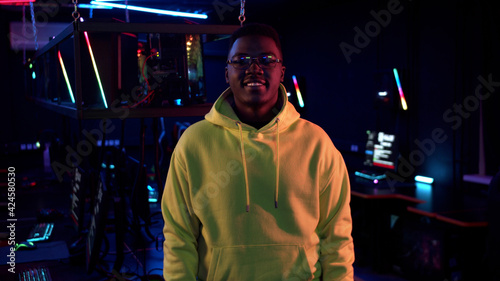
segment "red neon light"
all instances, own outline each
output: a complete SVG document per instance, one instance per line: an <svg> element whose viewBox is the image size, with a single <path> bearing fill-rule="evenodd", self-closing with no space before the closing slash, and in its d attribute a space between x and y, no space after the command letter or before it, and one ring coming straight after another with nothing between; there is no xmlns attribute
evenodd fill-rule
<svg viewBox="0 0 500 281"><path fill-rule="evenodd" d="M0 5L16 5L14 6L27 5L29 3L33 3L37 1L35 0L4 0L0 0Z"/></svg>
<svg viewBox="0 0 500 281"><path fill-rule="evenodd" d="M378 163L374 161L373 164L375 166L376 166L389 169L394 169L395 167L394 165L390 165L379 163Z"/></svg>

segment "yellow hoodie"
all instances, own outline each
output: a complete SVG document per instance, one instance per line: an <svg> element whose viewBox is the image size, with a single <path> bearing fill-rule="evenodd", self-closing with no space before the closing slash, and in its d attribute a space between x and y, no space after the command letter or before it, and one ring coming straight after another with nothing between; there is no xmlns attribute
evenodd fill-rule
<svg viewBox="0 0 500 281"><path fill-rule="evenodd" d="M350 198L350 188L347 171L342 157L325 132L318 126L301 118L293 106L287 100L285 88L281 84L279 93L284 101L281 110L271 122L258 130L239 121L230 104L232 93L229 88L221 95L203 121L194 124L187 129L179 140L172 156L162 200L162 211L165 223L164 230L164 280L198 280L210 281L229 280L233 281L322 280L353 280L354 249L351 234L352 226L349 202Z"/></svg>

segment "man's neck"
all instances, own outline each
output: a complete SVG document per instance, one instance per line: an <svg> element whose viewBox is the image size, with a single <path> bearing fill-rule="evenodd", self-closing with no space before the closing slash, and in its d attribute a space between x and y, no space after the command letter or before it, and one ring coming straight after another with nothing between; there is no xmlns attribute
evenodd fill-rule
<svg viewBox="0 0 500 281"><path fill-rule="evenodd" d="M280 95L278 95L276 103L272 107L268 108L258 107L253 108L251 107L247 107L239 108L235 101L233 104L233 109L240 120L244 123L252 126L257 129L261 128L267 124L279 113L281 108L283 105L283 101Z"/></svg>

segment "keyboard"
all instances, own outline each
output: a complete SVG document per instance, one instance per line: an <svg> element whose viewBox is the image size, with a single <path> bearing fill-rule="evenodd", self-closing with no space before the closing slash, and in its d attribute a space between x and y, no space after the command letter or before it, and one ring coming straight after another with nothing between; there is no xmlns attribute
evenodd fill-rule
<svg viewBox="0 0 500 281"><path fill-rule="evenodd" d="M372 171L362 170L364 171L355 171L355 175L359 177L371 180L381 180L386 178L386 175L384 174L376 173Z"/></svg>
<svg viewBox="0 0 500 281"><path fill-rule="evenodd" d="M27 240L25 240L29 242L44 241L49 239L53 229L54 225L54 223L37 223L31 230Z"/></svg>
<svg viewBox="0 0 500 281"><path fill-rule="evenodd" d="M39 267L41 268L30 268L23 271L19 273L18 278L19 281L52 281L52 279L48 268L44 267Z"/></svg>

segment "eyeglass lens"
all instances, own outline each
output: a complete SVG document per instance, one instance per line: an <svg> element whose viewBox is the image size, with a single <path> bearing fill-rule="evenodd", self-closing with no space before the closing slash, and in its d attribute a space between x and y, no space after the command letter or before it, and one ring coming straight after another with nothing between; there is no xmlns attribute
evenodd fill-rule
<svg viewBox="0 0 500 281"><path fill-rule="evenodd" d="M230 62L232 64L237 68L246 68L250 66L254 60L262 67L271 67L275 66L276 62L278 61L274 56L270 55L264 55L266 56L262 56L251 58L253 57L247 56L234 56Z"/></svg>

